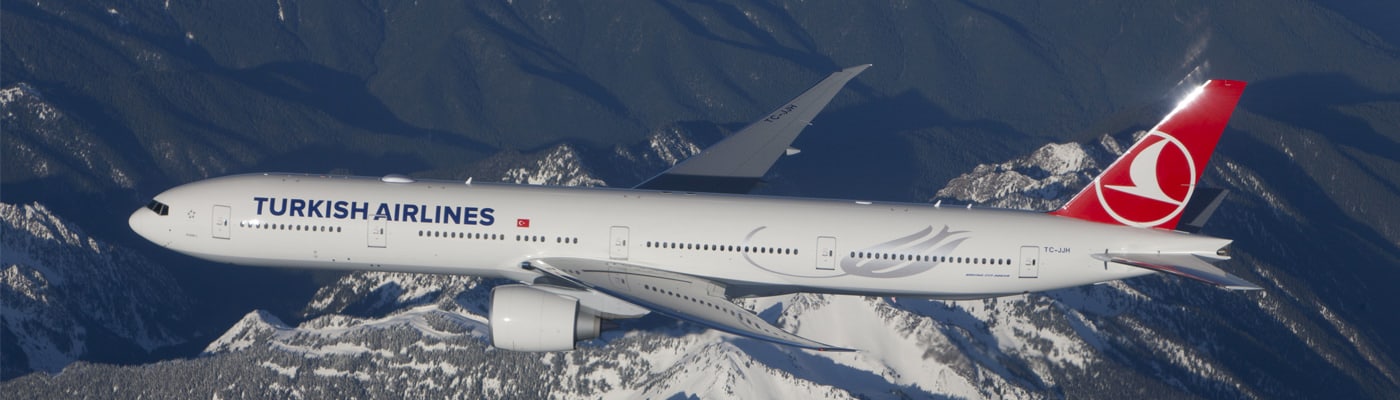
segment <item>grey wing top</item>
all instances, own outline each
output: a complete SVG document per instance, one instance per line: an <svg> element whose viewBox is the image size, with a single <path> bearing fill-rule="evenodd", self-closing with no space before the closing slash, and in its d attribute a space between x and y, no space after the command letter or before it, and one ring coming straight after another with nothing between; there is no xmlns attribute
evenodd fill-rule
<svg viewBox="0 0 1400 400"><path fill-rule="evenodd" d="M833 74L771 113L727 138L635 187L641 189L722 193L748 193L780 157L786 153L799 134L848 82L872 65L866 64L844 69Z"/></svg>

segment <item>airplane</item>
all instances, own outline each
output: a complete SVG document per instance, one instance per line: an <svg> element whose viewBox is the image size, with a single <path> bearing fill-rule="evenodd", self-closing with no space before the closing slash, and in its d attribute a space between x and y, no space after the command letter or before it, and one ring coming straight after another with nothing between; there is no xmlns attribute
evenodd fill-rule
<svg viewBox="0 0 1400 400"><path fill-rule="evenodd" d="M1196 233L1221 202L1225 191L1196 186L1247 83L1228 80L1210 80L1192 91L1176 108L1064 206L1049 213L922 204L746 195L781 155L796 153L790 144L843 86L870 65L840 70L749 126L634 188L588 188L416 179L400 175L364 177L274 173L243 174L197 181L166 190L130 216L128 225L141 236L165 248L205 260L251 266L470 275L514 281L492 289L488 320L492 346L513 351L566 351L597 336L607 320L636 318L655 312L743 337L819 351L854 351L805 338L781 329L735 303L733 299L803 292L863 296L975 299L1022 294L1166 273L1230 290L1260 290L1257 286L1211 264L1229 259L1229 240Z"/></svg>

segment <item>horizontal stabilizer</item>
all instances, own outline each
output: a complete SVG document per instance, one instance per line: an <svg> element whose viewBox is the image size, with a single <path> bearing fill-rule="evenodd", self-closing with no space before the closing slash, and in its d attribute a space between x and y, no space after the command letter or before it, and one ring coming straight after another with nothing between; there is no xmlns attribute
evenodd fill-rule
<svg viewBox="0 0 1400 400"><path fill-rule="evenodd" d="M855 351L851 349L835 347L797 336L769 323L748 310L733 303L725 297L725 287L719 283L698 277L615 261L578 258L550 257L530 261L531 266L562 279L586 285L590 288L678 319L694 322L722 331L751 338L786 345L823 351Z"/></svg>
<svg viewBox="0 0 1400 400"><path fill-rule="evenodd" d="M1188 254L1122 254L1107 253L1094 255L1094 259L1137 267L1179 276L1210 284L1227 290L1261 290L1262 288L1248 281L1233 275L1194 255Z"/></svg>

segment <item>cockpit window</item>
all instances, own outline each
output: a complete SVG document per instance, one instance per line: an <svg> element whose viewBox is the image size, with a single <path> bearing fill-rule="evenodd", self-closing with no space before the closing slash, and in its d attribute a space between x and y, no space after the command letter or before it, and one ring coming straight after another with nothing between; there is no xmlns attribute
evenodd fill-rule
<svg viewBox="0 0 1400 400"><path fill-rule="evenodd" d="M145 206L147 208L155 212L160 215L164 216L168 214L169 207L161 202L153 200Z"/></svg>

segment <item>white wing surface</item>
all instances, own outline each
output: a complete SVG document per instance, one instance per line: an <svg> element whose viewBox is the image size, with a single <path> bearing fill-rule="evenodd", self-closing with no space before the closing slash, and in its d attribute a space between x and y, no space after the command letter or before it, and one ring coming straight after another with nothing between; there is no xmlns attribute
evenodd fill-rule
<svg viewBox="0 0 1400 400"><path fill-rule="evenodd" d="M775 343L824 351L855 351L851 349L835 347L797 336L771 324L749 311L726 299L724 286L710 280L617 261L555 257L530 260L530 264L539 270L675 318L697 323L729 333Z"/></svg>

